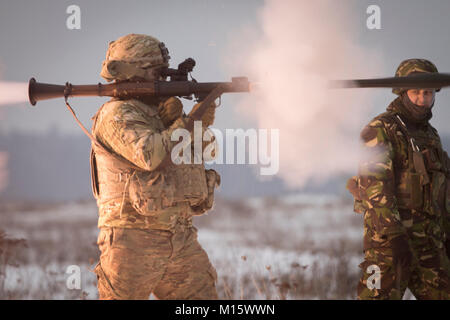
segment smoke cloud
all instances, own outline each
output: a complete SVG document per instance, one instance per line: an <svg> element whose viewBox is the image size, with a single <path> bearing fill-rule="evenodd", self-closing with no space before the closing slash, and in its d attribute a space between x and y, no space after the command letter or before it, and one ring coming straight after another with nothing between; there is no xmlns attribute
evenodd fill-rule
<svg viewBox="0 0 450 320"><path fill-rule="evenodd" d="M4 82L0 81L0 106L28 102L28 83L14 82Z"/></svg>
<svg viewBox="0 0 450 320"><path fill-rule="evenodd" d="M23 103L28 101L28 83L14 82L6 82L0 80L0 127L2 122L6 120L6 111L5 107L16 104ZM0 193L6 189L8 185L9 174L8 167L9 152L0 150ZM4 66L0 60L0 79L3 72Z"/></svg>
<svg viewBox="0 0 450 320"><path fill-rule="evenodd" d="M230 47L227 57L228 70L236 74L248 75L250 80L259 82L259 90L243 99L236 109L239 114L257 121L258 128L279 129L280 134L279 147L280 176L290 187L302 187L310 183L323 182L337 174L356 172L359 156L359 133L365 123L370 120L367 115L373 98L368 90L328 89L328 81L332 79L341 79L357 77L369 77L380 68L380 57L360 47L355 40L358 35L355 25L356 14L366 14L363 12L353 13L350 7L351 2L325 0L317 1L307 1L287 0L283 1L267 0L260 14L260 33L244 28L240 36Z"/></svg>
<svg viewBox="0 0 450 320"><path fill-rule="evenodd" d="M8 182L8 172L7 168L8 162L8 153L6 152L0 152L0 192L1 192L6 189Z"/></svg>

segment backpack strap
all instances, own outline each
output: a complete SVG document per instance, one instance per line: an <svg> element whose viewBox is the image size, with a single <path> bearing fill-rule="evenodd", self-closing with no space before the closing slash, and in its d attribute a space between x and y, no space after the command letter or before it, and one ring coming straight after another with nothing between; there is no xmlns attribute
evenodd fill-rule
<svg viewBox="0 0 450 320"><path fill-rule="evenodd" d="M136 170L140 171L144 171L143 169L135 165L135 164L114 152L110 150L96 139L97 138L93 137L79 120L76 115L74 111L68 102L66 97L65 103L69 110L72 114L78 124L85 134L88 136L92 143L94 145L101 150L106 153L125 165L131 167ZM96 121L100 109L99 110L94 117Z"/></svg>

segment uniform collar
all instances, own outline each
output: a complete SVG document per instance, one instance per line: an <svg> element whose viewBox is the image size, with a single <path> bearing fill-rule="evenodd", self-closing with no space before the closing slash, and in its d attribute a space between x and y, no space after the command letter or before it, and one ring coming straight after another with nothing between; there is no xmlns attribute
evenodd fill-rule
<svg viewBox="0 0 450 320"><path fill-rule="evenodd" d="M406 93L404 93L398 97L388 106L387 111L393 112L400 115L404 121L408 124L413 125L417 127L423 126L427 126L429 123L429 121L432 117L432 113L431 109L432 107L428 109L428 112L422 112L423 108L412 103L406 95Z"/></svg>

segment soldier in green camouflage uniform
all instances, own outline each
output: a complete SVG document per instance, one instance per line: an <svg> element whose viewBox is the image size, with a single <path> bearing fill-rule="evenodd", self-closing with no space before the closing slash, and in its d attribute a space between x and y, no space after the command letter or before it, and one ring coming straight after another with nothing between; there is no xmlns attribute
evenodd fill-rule
<svg viewBox="0 0 450 320"><path fill-rule="evenodd" d="M365 260L360 264L363 274L358 285L358 299L401 299L407 287L417 299L450 299L450 265L449 260L450 214L450 163L447 153L443 150L437 130L430 125L431 109L434 103L434 89L394 89L393 92L399 95L388 107L386 112L373 119L360 133L365 146L367 158L360 162L359 175L349 180L347 186L355 198L355 211L364 214L364 246ZM436 67L429 61L422 59L411 59L401 62L395 76L406 76L424 72L437 72ZM429 105L424 104L425 98L419 103L410 99L418 94L428 95Z"/></svg>
<svg viewBox="0 0 450 320"><path fill-rule="evenodd" d="M174 165L170 160L171 152L178 141L172 141L171 136L175 129L187 127L187 117L183 114L181 101L174 97L160 99L145 97L137 97L129 100L113 99L102 106L93 118L92 134L96 141L92 144L91 157L91 170L93 191L99 208L98 226L100 230L97 243L101 252L100 260L95 269L100 299L147 299L152 292L158 299L216 299L216 271L198 242L196 229L192 225L192 216L203 214L213 206L214 190L220 183L220 176L213 170L206 170L203 163ZM107 81L146 81L161 80L160 69L168 66L168 52L164 45L156 39L147 35L130 34L110 43L101 74ZM203 133L213 123L215 106L210 106L202 119Z"/></svg>

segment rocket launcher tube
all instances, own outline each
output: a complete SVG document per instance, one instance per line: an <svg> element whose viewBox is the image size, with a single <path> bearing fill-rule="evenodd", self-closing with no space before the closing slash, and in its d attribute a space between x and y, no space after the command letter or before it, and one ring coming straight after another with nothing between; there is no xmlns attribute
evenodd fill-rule
<svg viewBox="0 0 450 320"><path fill-rule="evenodd" d="M143 82L121 82L109 84L83 85L73 85L69 83L65 85L60 85L41 83L37 82L34 78L30 78L28 92L31 105L35 105L38 101L62 97L89 96L107 96L125 99L136 97L149 96L174 96L187 97L193 95L197 96L200 101L216 88L221 86L223 93L238 92L250 92L250 83L246 77L234 77L231 82L207 82L201 83L193 81L165 81Z"/></svg>
<svg viewBox="0 0 450 320"><path fill-rule="evenodd" d="M330 81L330 88L399 88L410 89L419 88L417 89L433 88L438 89L450 86L450 74L446 73L417 73L419 74L414 74L404 77L392 77L388 78L366 79L338 80Z"/></svg>

